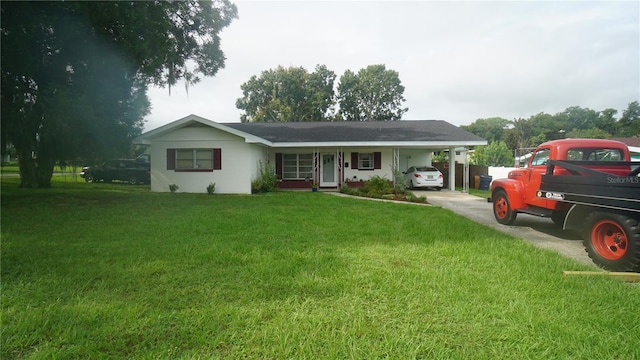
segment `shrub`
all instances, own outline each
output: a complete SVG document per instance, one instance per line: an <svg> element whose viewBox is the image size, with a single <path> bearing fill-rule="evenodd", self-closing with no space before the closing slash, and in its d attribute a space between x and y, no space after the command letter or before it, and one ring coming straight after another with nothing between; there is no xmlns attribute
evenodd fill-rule
<svg viewBox="0 0 640 360"><path fill-rule="evenodd" d="M392 171L394 179L394 193L400 195L398 194L403 194L406 192L407 188L403 173L398 169L393 169L392 167Z"/></svg>
<svg viewBox="0 0 640 360"><path fill-rule="evenodd" d="M340 193L357 196L362 196L360 193L359 189L355 188L350 188L348 185L344 184L343 184L340 189Z"/></svg>
<svg viewBox="0 0 640 360"><path fill-rule="evenodd" d="M414 195L414 199L413 202L426 203L427 201L427 200L426 196L422 196L416 197Z"/></svg>
<svg viewBox="0 0 640 360"><path fill-rule="evenodd" d="M216 184L212 182L206 188L208 194L211 195L215 192L215 188Z"/></svg>
<svg viewBox="0 0 640 360"><path fill-rule="evenodd" d="M394 187L390 181L379 176L374 176L367 181L362 188L362 193L366 194L366 196L377 198L381 198L383 195L392 194L394 193Z"/></svg>
<svg viewBox="0 0 640 360"><path fill-rule="evenodd" d="M251 192L254 193L259 193L261 188L262 188L262 182L261 178L258 178L251 181Z"/></svg>
<svg viewBox="0 0 640 360"><path fill-rule="evenodd" d="M171 192L171 193L175 193L179 188L180 187L176 184L171 184L170 183L169 188Z"/></svg>
<svg viewBox="0 0 640 360"><path fill-rule="evenodd" d="M275 171L274 167L268 163L264 163L260 160L259 167L260 177L256 179L252 180L252 193L257 193L274 192L278 190L278 186L279 180Z"/></svg>
<svg viewBox="0 0 640 360"><path fill-rule="evenodd" d="M339 191L345 194L364 197L406 201L420 203L426 203L427 201L426 196L417 196L411 192L405 190L401 193L396 193L397 188L393 186L391 182L385 179L376 176L367 181L362 188L351 188L344 184L342 186Z"/></svg>
<svg viewBox="0 0 640 360"><path fill-rule="evenodd" d="M406 201L418 203L425 203L426 201L426 197L424 196L417 196L413 193L411 192L407 192L405 196Z"/></svg>

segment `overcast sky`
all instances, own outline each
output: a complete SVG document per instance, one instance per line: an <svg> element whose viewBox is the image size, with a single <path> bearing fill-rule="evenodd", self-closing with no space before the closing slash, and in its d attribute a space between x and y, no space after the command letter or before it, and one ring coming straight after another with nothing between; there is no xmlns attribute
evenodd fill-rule
<svg viewBox="0 0 640 360"><path fill-rule="evenodd" d="M150 130L193 113L217 122L240 122L241 111L235 107L236 100L242 96L240 86L252 76L279 66L301 66L313 73L316 64L324 64L337 75L336 84L346 69L357 71L373 64L381 64L398 72L405 89L405 107L410 108L402 120L444 120L455 125L467 125L480 118L499 117L510 119L529 116L542 112L554 114L574 105L600 111L610 107L618 110L618 118L631 101L640 101L640 1L614 2L515 2L353 1L280 2L272 1L235 1L239 16L222 34L222 48L227 58L225 67L214 78L205 78L186 93L182 82L173 88L169 96L168 89L150 88L148 93L153 107L144 130Z"/></svg>

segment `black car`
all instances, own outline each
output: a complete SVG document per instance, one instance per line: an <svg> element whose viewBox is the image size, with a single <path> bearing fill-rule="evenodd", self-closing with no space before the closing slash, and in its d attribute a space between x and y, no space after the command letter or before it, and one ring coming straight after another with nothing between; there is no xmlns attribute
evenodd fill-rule
<svg viewBox="0 0 640 360"><path fill-rule="evenodd" d="M90 183L100 181L109 182L116 180L128 182L131 184L150 183L150 163L133 159L120 159L118 160L110 160L100 165L92 167L83 167L80 176L84 178L86 182Z"/></svg>

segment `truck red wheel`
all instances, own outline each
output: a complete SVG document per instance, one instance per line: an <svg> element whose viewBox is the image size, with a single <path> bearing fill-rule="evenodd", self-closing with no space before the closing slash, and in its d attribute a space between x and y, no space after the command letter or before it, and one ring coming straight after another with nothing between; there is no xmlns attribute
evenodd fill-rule
<svg viewBox="0 0 640 360"><path fill-rule="evenodd" d="M616 213L600 211L594 211L589 214L585 220L584 243L586 251L591 259L600 266L611 271L631 271L640 272L640 219Z"/></svg>
<svg viewBox="0 0 640 360"><path fill-rule="evenodd" d="M499 190L492 196L493 204L494 216L499 223L506 225L512 225L516 218L516 213L511 209L508 197L504 191Z"/></svg>
<svg viewBox="0 0 640 360"><path fill-rule="evenodd" d="M606 219L598 222L594 225L591 231L591 240L596 251L604 258L608 260L618 260L624 257L628 248L628 240L624 230L616 222Z"/></svg>

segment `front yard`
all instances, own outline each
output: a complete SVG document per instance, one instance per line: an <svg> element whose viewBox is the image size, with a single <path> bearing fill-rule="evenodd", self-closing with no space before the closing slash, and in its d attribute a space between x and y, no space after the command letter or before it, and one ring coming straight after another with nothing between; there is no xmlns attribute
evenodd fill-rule
<svg viewBox="0 0 640 360"><path fill-rule="evenodd" d="M562 270L592 270L583 265L475 223L441 208L362 200L309 192L287 192L251 196L150 193L147 186L116 184L55 183L52 190L24 190L16 188L17 178L3 178L1 265L2 285L1 358L132 358L185 359L208 358L406 359L422 358L640 359L640 287L605 278L563 278Z"/></svg>

